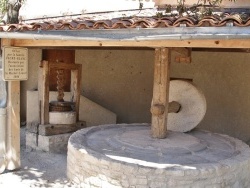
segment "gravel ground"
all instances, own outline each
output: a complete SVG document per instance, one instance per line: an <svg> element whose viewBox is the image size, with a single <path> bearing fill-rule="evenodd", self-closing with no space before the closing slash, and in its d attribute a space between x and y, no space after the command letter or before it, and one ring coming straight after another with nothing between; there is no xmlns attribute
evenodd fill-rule
<svg viewBox="0 0 250 188"><path fill-rule="evenodd" d="M38 151L26 151L25 144L25 127L21 127L21 167L19 170L11 171L7 171L0 175L0 188L12 188L19 187L17 188L39 187L43 187L47 188L52 187L58 188L79 187L72 183L67 180L66 172L67 158L67 154L56 154Z"/></svg>

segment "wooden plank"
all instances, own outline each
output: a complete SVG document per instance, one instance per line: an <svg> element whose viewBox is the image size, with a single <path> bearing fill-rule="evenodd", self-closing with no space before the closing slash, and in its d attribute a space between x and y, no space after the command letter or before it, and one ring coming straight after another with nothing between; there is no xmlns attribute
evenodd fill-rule
<svg viewBox="0 0 250 188"><path fill-rule="evenodd" d="M78 130L86 127L86 122L80 121L82 122L78 122L75 124L69 125L71 124L56 124L50 125L52 124L43 125L39 125L39 129L38 133L39 135L48 136L62 134L74 132Z"/></svg>
<svg viewBox="0 0 250 188"><path fill-rule="evenodd" d="M157 48L159 49L155 49L155 54L154 75L153 96L151 107L152 118L152 122L151 129L153 138L165 138L167 133L166 117L168 113L169 112L165 109L168 109L169 86L169 81L170 79L169 74L170 60L171 56L170 53L170 49L166 48Z"/></svg>
<svg viewBox="0 0 250 188"><path fill-rule="evenodd" d="M175 59L175 62L180 63L191 63L191 55L192 49L190 48L186 48L178 47L180 48L175 47L170 49L176 52L177 52Z"/></svg>
<svg viewBox="0 0 250 188"><path fill-rule="evenodd" d="M79 121L80 102L81 90L82 84L81 80L82 74L82 66L80 63L77 71L77 76L78 74L77 79L77 84L76 97L77 95L76 102L76 121Z"/></svg>
<svg viewBox="0 0 250 188"><path fill-rule="evenodd" d="M184 57L186 57L190 56L192 49L190 48L186 48L180 47L178 48L174 47L176 48L172 48L170 49L178 53Z"/></svg>
<svg viewBox="0 0 250 188"><path fill-rule="evenodd" d="M12 170L20 168L21 164L20 157L20 81L8 81L8 89L7 114L6 145L6 158L7 164L6 168L9 170ZM2 39L2 46L11 46L13 45L13 41L9 39Z"/></svg>
<svg viewBox="0 0 250 188"><path fill-rule="evenodd" d="M7 168L9 170L13 170L19 168L21 164L20 159L20 81L9 81L8 84L8 104L7 111L8 109L7 116L7 145L7 159L8 163Z"/></svg>
<svg viewBox="0 0 250 188"><path fill-rule="evenodd" d="M187 57L184 57L179 56L175 57L175 62L178 63L191 63L191 56Z"/></svg>
<svg viewBox="0 0 250 188"><path fill-rule="evenodd" d="M42 64L43 68L42 69L42 89L41 104L41 124L48 124L49 122L49 65L48 61L43 61Z"/></svg>
<svg viewBox="0 0 250 188"><path fill-rule="evenodd" d="M168 113L177 113L181 110L181 106L180 103L176 102L177 101L173 101L169 103L168 106Z"/></svg>
<svg viewBox="0 0 250 188"><path fill-rule="evenodd" d="M201 47L202 48L250 48L250 39L217 39L219 40L211 39L195 39L189 40L185 39L179 40L127 40L105 40L101 41L81 40L41 40L21 39L16 39L12 41L14 46L33 47L64 47L68 46L73 47L85 46L98 47L148 47L156 48L163 47L178 47L197 48Z"/></svg>
<svg viewBox="0 0 250 188"><path fill-rule="evenodd" d="M75 64L61 63L56 63L50 62L49 67L51 69L56 69L60 68L61 69L65 69L78 70L79 68L79 64Z"/></svg>
<svg viewBox="0 0 250 188"><path fill-rule="evenodd" d="M43 49L42 52L43 60L45 60L49 62L50 64L53 63L53 62L58 64L59 65L60 63L75 64L75 50L49 49ZM52 69L51 71L50 69L49 79L50 85L49 87L50 91L57 91L57 71L56 69ZM64 79L65 81L63 86L63 90L68 92L69 90L70 92L70 87L71 71L69 70L64 70Z"/></svg>

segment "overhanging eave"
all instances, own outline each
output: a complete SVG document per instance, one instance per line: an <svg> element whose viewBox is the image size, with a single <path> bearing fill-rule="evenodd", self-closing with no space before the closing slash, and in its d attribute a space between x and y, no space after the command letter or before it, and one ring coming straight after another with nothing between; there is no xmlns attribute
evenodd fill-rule
<svg viewBox="0 0 250 188"><path fill-rule="evenodd" d="M44 31L40 30L36 31L10 32L0 32L0 37L13 40L13 44L17 46L123 46L146 47L189 47L222 48L250 48L250 29L246 27L172 27L170 28L152 28L114 29L110 30L106 29L90 30L48 30Z"/></svg>

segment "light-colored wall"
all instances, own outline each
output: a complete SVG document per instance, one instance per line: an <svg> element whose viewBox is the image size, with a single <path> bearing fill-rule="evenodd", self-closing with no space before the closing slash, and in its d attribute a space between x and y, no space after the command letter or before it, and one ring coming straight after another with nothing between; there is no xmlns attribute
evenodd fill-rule
<svg viewBox="0 0 250 188"><path fill-rule="evenodd" d="M172 75L179 77L184 76L182 77L192 78L194 83L201 88L205 95L207 102L207 112L204 119L198 127L204 129L210 130L214 132L223 133L242 139L250 144L250 109L249 111L250 103L250 73L249 75L250 66L249 62L250 58L250 54L246 53L206 52L193 52L192 55L193 62L189 65L181 64L172 64Z"/></svg>
<svg viewBox="0 0 250 188"><path fill-rule="evenodd" d="M76 49L76 63L82 63L83 67L82 78L82 94L91 100L117 114L118 123L150 122L151 118L150 107L152 96L153 73L154 51L150 49L145 50L135 49L102 49L98 50L94 49ZM220 52L192 52L192 64L183 64L171 63L171 77L193 79L193 81L205 94L207 101L207 112L204 119L198 127L215 132L227 134L247 142L250 144L250 109L250 76L249 72L250 68L250 54L246 53ZM41 50L29 49L29 74L31 74L28 81L22 82L21 114L23 119L25 119L25 105L24 90L36 88L37 76L37 68L41 55Z"/></svg>
<svg viewBox="0 0 250 188"><path fill-rule="evenodd" d="M26 91L29 90L37 90L38 88L38 67L42 57L42 51L39 49L29 49L28 52L28 80L26 81L21 81L21 85L20 98L21 98L20 102L21 110L20 108L21 118L21 122L25 122L26 120L26 102L27 104L26 95Z"/></svg>
<svg viewBox="0 0 250 188"><path fill-rule="evenodd" d="M83 95L91 100L112 111L117 114L118 122L122 123L143 122L149 122L151 118L150 111L149 112L152 95L152 83L154 54L153 50L118 50L76 50L76 63L82 63L83 65L82 79L83 89Z"/></svg>

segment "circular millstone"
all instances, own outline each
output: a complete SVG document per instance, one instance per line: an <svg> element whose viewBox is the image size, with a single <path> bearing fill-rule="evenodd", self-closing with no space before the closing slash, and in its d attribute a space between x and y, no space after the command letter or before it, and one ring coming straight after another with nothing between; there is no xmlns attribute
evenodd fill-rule
<svg viewBox="0 0 250 188"><path fill-rule="evenodd" d="M169 131L166 139L155 139L151 137L151 130L148 124L120 124L115 125L105 125L83 129L76 132L70 137L68 147L68 178L85 186L98 182L107 187L125 187L141 185L142 181L145 187L171 187L194 186L205 185L213 187L212 181L216 187L228 185L230 188L232 182L242 183L250 186L250 150L248 146L242 142L229 136L211 133L206 131L194 130L187 133ZM163 183L160 186L159 182Z"/></svg>
<svg viewBox="0 0 250 188"><path fill-rule="evenodd" d="M178 80L174 80L170 82L169 95L169 102L175 101L179 103L181 106L181 108L178 113L168 113L167 120L167 126L168 130L184 132L190 131L198 125L204 117L206 112L206 100L204 94L199 90L192 84L186 81Z"/></svg>

